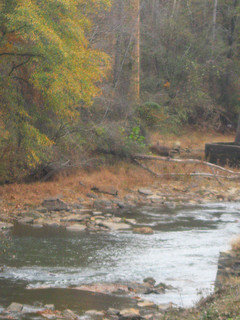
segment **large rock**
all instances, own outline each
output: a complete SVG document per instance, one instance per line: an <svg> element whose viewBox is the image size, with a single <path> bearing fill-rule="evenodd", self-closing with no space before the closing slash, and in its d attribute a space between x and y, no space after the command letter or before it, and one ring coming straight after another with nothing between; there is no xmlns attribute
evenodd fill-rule
<svg viewBox="0 0 240 320"><path fill-rule="evenodd" d="M140 227L138 228L134 228L133 231L134 233L145 234L152 234L154 233L152 228L148 227Z"/></svg>
<svg viewBox="0 0 240 320"><path fill-rule="evenodd" d="M32 217L24 217L26 218L22 218L18 220L18 223L23 224L32 224L34 220Z"/></svg>
<svg viewBox="0 0 240 320"><path fill-rule="evenodd" d="M4 230L8 229L13 228L13 224L5 222L0 222L0 230Z"/></svg>
<svg viewBox="0 0 240 320"><path fill-rule="evenodd" d="M67 231L77 232L81 232L86 230L86 226L84 225L78 224L74 224L70 226L69 226L65 229L67 229Z"/></svg>
<svg viewBox="0 0 240 320"><path fill-rule="evenodd" d="M97 320L98 319L103 319L104 315L104 312L102 311L93 310L89 310L85 312L86 315L91 317Z"/></svg>
<svg viewBox="0 0 240 320"><path fill-rule="evenodd" d="M88 214L72 214L70 215L65 217L59 220L62 222L80 222L85 220L86 219L90 218L90 215Z"/></svg>
<svg viewBox="0 0 240 320"><path fill-rule="evenodd" d="M42 202L42 206L46 208L49 211L63 211L68 210L68 208L67 204L58 198L48 198L50 199L46 199Z"/></svg>
<svg viewBox="0 0 240 320"><path fill-rule="evenodd" d="M22 311L23 307L23 305L18 303L13 302L13 303L10 304L7 309L8 312L19 313Z"/></svg>
<svg viewBox="0 0 240 320"><path fill-rule="evenodd" d="M62 315L64 320L75 320L80 318L72 311L73 310L68 309L67 309L63 311Z"/></svg>
<svg viewBox="0 0 240 320"><path fill-rule="evenodd" d="M107 221L102 221L101 224L102 226L106 227L111 230L115 231L122 230L127 230L131 228L132 227L128 224L124 223L118 223Z"/></svg>
<svg viewBox="0 0 240 320"><path fill-rule="evenodd" d="M95 192L106 194L113 195L113 196L117 196L118 194L118 190L112 186L98 187L94 186L91 190Z"/></svg>
<svg viewBox="0 0 240 320"><path fill-rule="evenodd" d="M145 188L141 188L137 191L141 194L144 195L149 196L153 195L153 192L149 189Z"/></svg>
<svg viewBox="0 0 240 320"><path fill-rule="evenodd" d="M121 318L119 319L123 319L134 320L141 319L139 310L138 309L130 308L128 309L124 309L120 311L120 314Z"/></svg>

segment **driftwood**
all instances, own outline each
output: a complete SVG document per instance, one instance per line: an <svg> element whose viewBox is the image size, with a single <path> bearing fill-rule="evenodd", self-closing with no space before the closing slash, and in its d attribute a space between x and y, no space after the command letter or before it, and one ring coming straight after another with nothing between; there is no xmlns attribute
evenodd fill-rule
<svg viewBox="0 0 240 320"><path fill-rule="evenodd" d="M145 170L157 177L161 178L162 177L179 177L184 176L195 177L212 178L216 179L218 183L222 185L222 182L218 179L236 180L240 180L240 172L235 172L231 170L226 169L217 165L212 164L208 162L194 159L175 159L156 156L144 155L135 155L133 161ZM205 165L210 167L213 173L202 172L184 173L167 173L159 174L155 172L151 169L140 162L137 160L155 160L160 161L171 162L201 164ZM231 174L231 176L227 175L220 175L215 173L213 169L217 169Z"/></svg>
<svg viewBox="0 0 240 320"><path fill-rule="evenodd" d="M133 156L134 161L135 160L152 160L169 162L184 163L196 164L200 164L208 166L212 168L232 174L240 177L240 172L235 172L231 170L227 169L217 165L210 163L209 162L195 159L176 159L164 157L155 156L147 155L137 154Z"/></svg>

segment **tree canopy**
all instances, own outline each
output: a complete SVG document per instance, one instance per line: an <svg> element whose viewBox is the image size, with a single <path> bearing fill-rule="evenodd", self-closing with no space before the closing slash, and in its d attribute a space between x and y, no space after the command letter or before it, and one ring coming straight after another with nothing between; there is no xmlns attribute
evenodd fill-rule
<svg viewBox="0 0 240 320"><path fill-rule="evenodd" d="M107 55L91 47L87 37L92 25L91 20L91 15L96 14L99 10L106 9L110 6L110 0L31 0L27 1L13 0L7 0L1 2L0 23L0 133L1 152L0 157L4 157L9 148L18 150L22 157L26 158L25 165L34 167L46 153L42 150L54 143L53 136L59 122L73 122L79 107L89 106L94 98L99 92L98 83L104 75L108 65L108 59Z"/></svg>

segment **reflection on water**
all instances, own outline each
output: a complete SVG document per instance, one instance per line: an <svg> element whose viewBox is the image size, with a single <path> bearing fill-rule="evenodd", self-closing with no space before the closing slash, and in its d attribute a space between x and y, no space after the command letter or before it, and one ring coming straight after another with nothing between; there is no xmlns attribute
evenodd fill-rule
<svg viewBox="0 0 240 320"><path fill-rule="evenodd" d="M90 294L68 289L72 287L87 283L104 282L110 283L135 281L142 282L145 277L154 277L157 282L164 282L177 288L173 291L169 291L163 295L149 295L144 298L160 304L172 301L182 306L189 306L198 299L197 289L211 290L215 279L219 251L227 249L229 241L232 236L239 233L239 203L223 204L209 204L198 208L164 209L146 207L120 213L129 218L136 218L138 225L151 225L156 232L152 235L146 235L134 234L130 231L118 233L96 234L87 233L71 234L62 229L35 229L25 226L16 226L13 231L11 242L6 255L2 255L0 263L4 267L0 274L0 305L5 306L14 301L24 303L32 304L37 301L43 303L54 303L59 309L70 308L75 310L100 309L111 307L128 306L131 302L126 298Z"/></svg>

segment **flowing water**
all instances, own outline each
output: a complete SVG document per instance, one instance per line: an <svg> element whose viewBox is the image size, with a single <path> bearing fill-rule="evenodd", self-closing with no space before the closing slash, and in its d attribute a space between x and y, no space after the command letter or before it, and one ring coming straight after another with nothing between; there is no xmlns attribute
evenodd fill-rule
<svg viewBox="0 0 240 320"><path fill-rule="evenodd" d="M216 275L219 252L228 249L230 239L235 235L240 233L240 203L218 203L205 205L198 207L184 207L176 209L145 207L134 209L121 213L121 217L136 218L138 226L150 226L155 230L153 235L134 234L130 231L114 233L71 233L61 229L48 228L40 229L34 229L29 226L16 225L9 237L2 245L7 252L0 257L0 308L8 306L12 302L19 302L33 306L37 303L53 303L60 310L68 308L81 312L88 309L102 309L110 307L123 307L131 305L130 298L90 293L69 289L71 287L99 282L110 283L142 282L145 277L153 277L158 282L163 282L177 288L160 295L148 295L143 298L162 304L172 302L183 307L190 306L199 299L199 291L210 293L213 288Z"/></svg>

